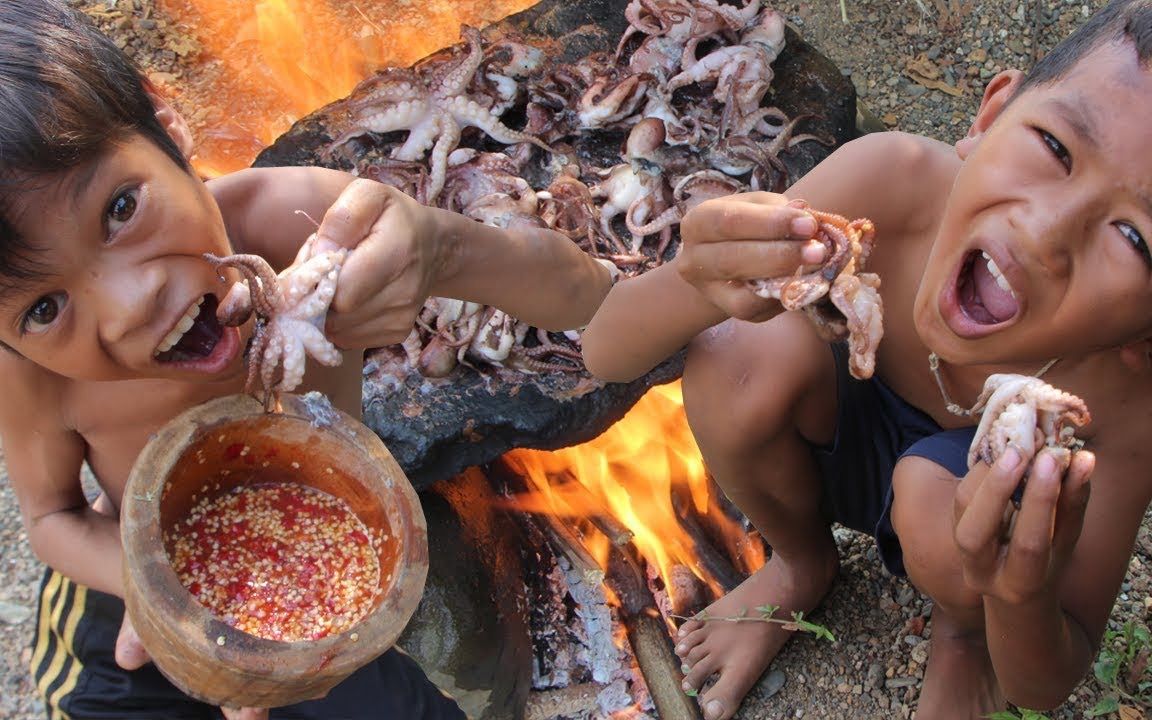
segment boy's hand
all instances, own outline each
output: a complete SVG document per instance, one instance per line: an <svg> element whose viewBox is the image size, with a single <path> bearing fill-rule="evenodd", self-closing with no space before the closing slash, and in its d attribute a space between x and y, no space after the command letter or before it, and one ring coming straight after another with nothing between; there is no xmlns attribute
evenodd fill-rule
<svg viewBox="0 0 1152 720"><path fill-rule="evenodd" d="M117 640L115 650L115 659L118 665L127 670L136 670L152 660L142 644L127 613L125 613L121 628ZM268 720L268 709L243 708L239 709L220 707L226 720Z"/></svg>
<svg viewBox="0 0 1152 720"><path fill-rule="evenodd" d="M327 316L325 332L338 347L352 348L377 347L403 341L412 329L417 314L423 306L438 271L443 267L442 244L436 236L432 211L391 186L365 179L358 179L349 184L326 213L311 244L311 253L317 253L346 248L350 250L340 272L336 293Z"/></svg>
<svg viewBox="0 0 1152 720"><path fill-rule="evenodd" d="M803 210L807 205L800 200L790 201L783 195L764 192L750 192L705 201L685 215L680 225L682 244L676 261L682 277L731 317L754 321L770 318L780 312L780 302L757 297L745 281L762 278L777 278L793 274L801 265L816 266L824 260L825 250L819 242L810 242L817 231L817 221Z"/></svg>
<svg viewBox="0 0 1152 720"><path fill-rule="evenodd" d="M1028 466L1017 448L1010 448L992 467L979 462L957 486L954 504L954 538L961 556L966 584L977 592L1009 603L1018 604L1053 590L1082 530L1089 493L1089 479L1096 459L1090 451L1074 451L1068 470L1062 470L1050 451L1042 449L1034 460L1018 511L1012 516L1011 497Z"/></svg>
<svg viewBox="0 0 1152 720"><path fill-rule="evenodd" d="M144 647L126 611L125 612L114 650L114 657L119 666L127 670L136 670L151 661L150 655Z"/></svg>
<svg viewBox="0 0 1152 720"><path fill-rule="evenodd" d="M222 707L220 709L226 720L267 720L269 713L267 709L244 708L239 709Z"/></svg>

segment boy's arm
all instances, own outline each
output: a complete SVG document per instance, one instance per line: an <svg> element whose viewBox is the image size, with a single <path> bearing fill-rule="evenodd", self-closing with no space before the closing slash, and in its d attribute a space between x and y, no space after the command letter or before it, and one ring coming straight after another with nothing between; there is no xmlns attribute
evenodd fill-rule
<svg viewBox="0 0 1152 720"><path fill-rule="evenodd" d="M676 259L658 268L616 285L581 338L585 363L593 374L605 380L622 382L636 378L679 350L702 331L730 317L762 322L783 311L778 301L758 297L746 285L747 278L786 276L807 263L820 263L825 250L817 243L805 243L816 232L816 223L805 211L790 205L784 196L772 193L745 193L707 201L690 211L681 222L682 247Z"/></svg>
<svg viewBox="0 0 1152 720"><path fill-rule="evenodd" d="M83 493L80 476L85 450L84 439L67 427L60 413L63 382L6 350L0 353L0 377L4 378L4 402L0 404L0 430L10 481L18 502L32 549L43 562L77 582L98 590L118 595L122 594L120 535L116 518L103 515L90 508Z"/></svg>
<svg viewBox="0 0 1152 720"><path fill-rule="evenodd" d="M726 319L728 315L708 301L683 279L675 261L616 284L582 335L581 340L583 358L588 371L598 378L611 382L627 382L638 377L678 351L702 331Z"/></svg>
<svg viewBox="0 0 1152 720"><path fill-rule="evenodd" d="M587 324L612 283L609 271L561 234L546 230L509 230L484 225L459 214L422 205L390 186L324 168L270 168L248 170L213 182L213 189L236 250L264 255L278 269L289 264L308 235L317 232L316 252L339 248L353 249L343 266L326 331L343 347L374 346L403 341L427 295L441 295L495 306L530 324L552 330L577 328ZM303 211L320 223L318 228L297 211Z"/></svg>

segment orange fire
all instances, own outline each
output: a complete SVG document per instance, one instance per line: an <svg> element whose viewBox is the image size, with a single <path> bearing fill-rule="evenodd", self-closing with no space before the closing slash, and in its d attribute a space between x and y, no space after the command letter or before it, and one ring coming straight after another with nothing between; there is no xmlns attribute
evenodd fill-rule
<svg viewBox="0 0 1152 720"><path fill-rule="evenodd" d="M460 42L460 24L482 27L535 4L535 0L387 0L383 2L341 3L330 0L258 0L250 3L231 0L159 0L160 9L170 17L179 19L185 32L194 37L201 50L195 75L181 77L178 84L159 82L190 123L198 142L192 164L207 178L247 167L258 153L302 117L328 103L348 95L358 82L383 66L406 66L439 49Z"/></svg>
<svg viewBox="0 0 1152 720"><path fill-rule="evenodd" d="M513 450L504 457L510 468L529 480L532 492L514 499L514 505L523 511L548 513L574 519L609 517L632 533L631 541L645 560L656 568L667 583L686 567L718 596L723 592L712 575L700 567L697 541L685 531L679 519L690 512L718 529L726 542L729 556L738 558L737 569L749 572L761 566L765 560L762 545L749 537L739 523L723 512L684 416L680 382L653 387L621 420L591 442L557 451ZM607 536L580 521L580 529L587 548L602 568L606 568L611 542Z"/></svg>

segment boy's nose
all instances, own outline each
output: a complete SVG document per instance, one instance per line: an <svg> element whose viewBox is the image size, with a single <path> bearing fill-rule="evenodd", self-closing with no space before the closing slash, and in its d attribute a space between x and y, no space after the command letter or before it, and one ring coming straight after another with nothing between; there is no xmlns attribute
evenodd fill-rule
<svg viewBox="0 0 1152 720"><path fill-rule="evenodd" d="M1082 214L1074 207L1065 205L1057 207L1037 205L1027 216L1019 220L1017 247L1017 259L1020 263L1040 268L1045 275L1052 277L1064 277L1070 269L1073 245L1082 238L1087 229L1081 220Z"/></svg>
<svg viewBox="0 0 1152 720"><path fill-rule="evenodd" d="M98 284L98 295L101 306L101 335L106 342L119 342L131 338L133 334L151 326L157 313L162 311L160 300L167 279L163 271L158 265L145 265L128 268L111 274L106 274Z"/></svg>

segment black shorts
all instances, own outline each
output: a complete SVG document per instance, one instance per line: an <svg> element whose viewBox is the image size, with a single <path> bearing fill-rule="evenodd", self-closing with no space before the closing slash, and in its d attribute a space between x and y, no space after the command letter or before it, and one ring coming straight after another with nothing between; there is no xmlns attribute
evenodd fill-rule
<svg viewBox="0 0 1152 720"><path fill-rule="evenodd" d="M831 345L835 360L838 402L836 433L830 446L815 447L815 455L822 475L825 513L829 520L875 537L882 564L894 575L905 576L901 546L891 523L892 477L896 462L905 455L919 455L934 461L958 476L966 474L966 454L976 426L945 432L929 415L902 399L877 378L862 381L851 377L848 366L848 350L844 343Z"/></svg>
<svg viewBox="0 0 1152 720"><path fill-rule="evenodd" d="M31 674L45 702L49 719L170 720L216 720L223 717L217 708L192 699L173 686L151 663L135 671L125 671L115 663L114 650L125 608L120 598L78 585L55 571L47 570L41 583L39 611L33 645ZM465 714L427 678L415 661L397 649L391 649L341 682L323 698L271 710L269 718L281 720L465 720Z"/></svg>

